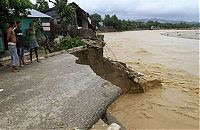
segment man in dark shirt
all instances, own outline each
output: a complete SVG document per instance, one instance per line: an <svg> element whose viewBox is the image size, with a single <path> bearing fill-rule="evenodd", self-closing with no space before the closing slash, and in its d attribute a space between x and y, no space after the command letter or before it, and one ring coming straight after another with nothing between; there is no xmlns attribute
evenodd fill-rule
<svg viewBox="0 0 200 130"><path fill-rule="evenodd" d="M22 66L26 64L24 61L24 42L25 44L24 40L23 33L21 29L22 25L23 24L19 21L15 22L17 23L17 28L15 30L16 37L17 43L16 41L17 51L19 59L20 66Z"/></svg>

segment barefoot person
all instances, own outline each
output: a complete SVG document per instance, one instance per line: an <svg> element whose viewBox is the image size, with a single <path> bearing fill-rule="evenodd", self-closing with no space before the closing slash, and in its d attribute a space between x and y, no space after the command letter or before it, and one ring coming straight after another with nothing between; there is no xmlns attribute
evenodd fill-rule
<svg viewBox="0 0 200 130"><path fill-rule="evenodd" d="M14 22L10 22L9 27L7 30L7 35L8 49L11 56L11 61L12 71L15 72L17 71L17 66L19 66L19 58L17 53L16 40L16 36L14 30L15 25L16 27L16 23Z"/></svg>
<svg viewBox="0 0 200 130"><path fill-rule="evenodd" d="M39 62L38 55L37 47L38 48L39 47L38 43L36 39L36 35L33 25L32 21L29 25L29 30L28 28L27 34L29 38L30 52L30 61L32 64L32 53L34 49L34 51L36 56L37 62Z"/></svg>
<svg viewBox="0 0 200 130"><path fill-rule="evenodd" d="M21 31L22 23L19 21L17 21L17 28L13 31L15 31L16 37L17 43L16 41L17 51L19 59L20 66L26 65L25 61L24 60L24 49L25 43L22 30Z"/></svg>

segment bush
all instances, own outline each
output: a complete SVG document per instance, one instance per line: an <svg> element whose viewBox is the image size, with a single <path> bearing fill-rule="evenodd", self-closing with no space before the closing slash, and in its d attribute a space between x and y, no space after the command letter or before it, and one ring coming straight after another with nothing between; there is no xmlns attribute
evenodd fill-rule
<svg viewBox="0 0 200 130"><path fill-rule="evenodd" d="M64 49L65 50L76 47L85 45L85 41L84 43L80 37L73 37L75 38L72 38L68 39L70 38L66 39L64 38L62 39L60 44L59 45L59 49L63 50Z"/></svg>

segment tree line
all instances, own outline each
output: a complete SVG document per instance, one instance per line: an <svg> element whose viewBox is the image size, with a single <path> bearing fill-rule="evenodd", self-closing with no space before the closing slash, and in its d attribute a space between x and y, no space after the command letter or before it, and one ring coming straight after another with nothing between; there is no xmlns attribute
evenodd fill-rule
<svg viewBox="0 0 200 130"><path fill-rule="evenodd" d="M49 8L48 1L53 3L56 8L56 10L58 14L62 20L64 25L70 21L73 17L73 13L74 13L73 9L68 4L68 0L54 0L54 3L50 0L36 0L36 4L32 4L29 0L0 0L0 29L4 30L6 26L5 25L10 21L14 20L16 21L25 17L28 15L28 11L25 9L31 9L31 8L35 9L39 11L45 10ZM161 23L157 21L152 21L144 22L129 20L123 20L119 19L116 15L112 15L112 16L108 14L107 13L103 19L99 14L96 13L91 15L91 16L93 20L96 24L98 28L104 27L105 26L112 27L117 30L120 31L128 30L147 29L196 29L200 27L199 23L193 24L187 23L181 22L183 23L174 23L176 24L170 23ZM9 9L13 9L14 10L9 10Z"/></svg>
<svg viewBox="0 0 200 130"><path fill-rule="evenodd" d="M155 29L198 29L200 26L200 24L198 23L187 23L183 22L177 23L163 23L156 21L149 21L145 22L130 20L123 20L119 19L116 15L112 15L106 14L104 18L102 18L100 14L94 13L96 14L92 14L91 17L92 19L98 27L99 28L106 27L104 26L112 27L118 31L134 30L138 30Z"/></svg>

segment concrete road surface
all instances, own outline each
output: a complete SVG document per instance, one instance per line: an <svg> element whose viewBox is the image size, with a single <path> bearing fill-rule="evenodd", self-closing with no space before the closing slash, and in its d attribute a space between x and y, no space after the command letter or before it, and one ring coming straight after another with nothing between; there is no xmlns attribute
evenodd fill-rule
<svg viewBox="0 0 200 130"><path fill-rule="evenodd" d="M0 70L0 89L4 91L0 91L0 128L11 129L41 129L64 128L77 128L88 129L98 120L112 102L118 98L121 93L121 89L98 76L91 70L89 66L76 64L75 61L77 58L69 54L63 54L46 59L45 59L40 63L35 62L21 69L20 72L15 73L11 73L9 69Z"/></svg>

